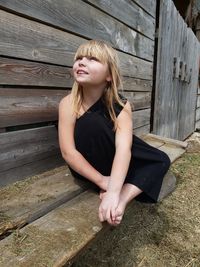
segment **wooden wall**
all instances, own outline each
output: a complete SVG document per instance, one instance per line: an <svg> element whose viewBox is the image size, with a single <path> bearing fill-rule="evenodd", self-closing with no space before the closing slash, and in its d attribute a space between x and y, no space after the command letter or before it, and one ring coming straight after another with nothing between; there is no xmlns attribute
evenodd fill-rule
<svg viewBox="0 0 200 267"><path fill-rule="evenodd" d="M121 69L124 79L124 93L130 100L134 107L133 117L135 133L140 134L150 131L150 121L154 47L156 0L145 1L113 0L102 1L92 0L81 1L63 0L59 1L47 0L0 0L0 127L0 139L2 143L0 158L0 180L8 176L10 180L16 180L23 172L23 176L39 172L46 169L64 162L58 157L59 149L57 141L57 133L53 133L57 120L57 109L60 99L68 93L73 83L71 72L74 53L80 44L89 39L103 39L111 43L113 47L117 49L121 64ZM21 170L17 176L17 171L23 164L25 172ZM13 165L8 163L13 160Z"/></svg>
<svg viewBox="0 0 200 267"><path fill-rule="evenodd" d="M184 140L195 131L195 122L198 80L200 48L199 42L193 32L184 21L175 7L172 0L160 0L159 25L158 38L157 64L155 90L155 101L153 131L156 134L163 136L180 140Z"/></svg>

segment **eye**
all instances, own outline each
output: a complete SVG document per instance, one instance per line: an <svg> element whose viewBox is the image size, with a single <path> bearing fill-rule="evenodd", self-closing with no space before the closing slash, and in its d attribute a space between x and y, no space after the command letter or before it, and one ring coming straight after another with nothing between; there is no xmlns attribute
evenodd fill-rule
<svg viewBox="0 0 200 267"><path fill-rule="evenodd" d="M91 56L87 58L91 61L99 61L96 57L92 56Z"/></svg>
<svg viewBox="0 0 200 267"><path fill-rule="evenodd" d="M81 60L83 57L81 56L79 56L75 58L75 61Z"/></svg>

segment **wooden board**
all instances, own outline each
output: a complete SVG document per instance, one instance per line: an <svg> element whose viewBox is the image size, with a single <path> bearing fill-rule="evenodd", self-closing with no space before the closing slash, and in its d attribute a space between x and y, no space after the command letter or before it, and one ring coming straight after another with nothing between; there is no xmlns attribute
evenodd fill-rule
<svg viewBox="0 0 200 267"><path fill-rule="evenodd" d="M22 125L46 121L54 121L58 120L58 105L61 99L70 92L66 90L60 90L36 89L22 88L24 89L16 88L0 88L0 107L1 105L0 114L0 127L5 127L15 125Z"/></svg>
<svg viewBox="0 0 200 267"><path fill-rule="evenodd" d="M5 267L16 266L14 267L25 266L53 266L55 267L62 266L69 260L89 242L93 239L102 228L103 225L99 222L97 211L98 211L99 199L96 193L90 191L86 191L70 201L45 215L31 224L26 226L16 234L13 234L0 242L0 265Z"/></svg>
<svg viewBox="0 0 200 267"><path fill-rule="evenodd" d="M132 106L132 110L135 110L149 108L151 107L151 92L123 92L122 94L128 99Z"/></svg>
<svg viewBox="0 0 200 267"><path fill-rule="evenodd" d="M171 162L173 162L177 159L184 153L185 153L185 149L181 147L177 147L171 144L166 144L160 147L158 148L163 151L167 154L168 154L169 158L170 158Z"/></svg>
<svg viewBox="0 0 200 267"><path fill-rule="evenodd" d="M155 135L150 133L146 135L144 135L143 139L146 141L150 140L158 142L157 141L164 143L162 144L170 144L175 146L178 147L186 148L188 144L187 143L187 142L177 140L169 138L163 137L164 136Z"/></svg>
<svg viewBox="0 0 200 267"><path fill-rule="evenodd" d="M156 16L156 0L147 0L149 1L143 0L132 0L135 2L140 6L147 12L150 14L154 17Z"/></svg>
<svg viewBox="0 0 200 267"><path fill-rule="evenodd" d="M0 42L0 51L1 55L6 56L31 60L32 61L37 61L56 64L71 67L73 63L74 52L76 51L79 45L86 41L85 39L61 30L24 18L15 15L4 11L0 10L0 33L1 37ZM152 63L121 52L118 52L120 58L122 75L150 80L152 79ZM20 33L20 39L19 36L19 31Z"/></svg>
<svg viewBox="0 0 200 267"><path fill-rule="evenodd" d="M25 2L21 1L15 1L17 2L0 0L1 7L5 7L20 13L47 23L65 30L65 31L69 31L89 39L101 39L109 41L115 48L133 55L153 61L153 55L154 41L153 41L130 28L112 17L80 0L76 0L76 2L69 0L60 2L58 6L54 0L45 1L43 6L39 0L30 0ZM125 2L122 10L127 10L129 5ZM150 23L149 28L155 28Z"/></svg>
<svg viewBox="0 0 200 267"><path fill-rule="evenodd" d="M155 27L155 19L147 13L145 11L132 1L124 0L119 1L117 0L97 1L99 0L86 0L84 1L90 3L98 8L99 8L108 14L116 18L130 27L147 36L151 39L154 40ZM155 18L155 13L154 16Z"/></svg>
<svg viewBox="0 0 200 267"><path fill-rule="evenodd" d="M20 228L26 224L31 222L35 220L44 215L53 209L57 207L76 196L80 193L83 192L84 188L74 182L74 178L70 175L70 171L65 164L64 166L45 172L39 175L36 175L24 181L20 181L3 188L0 188L0 201L1 205L0 216L0 235L5 233L9 230L16 228Z"/></svg>
<svg viewBox="0 0 200 267"><path fill-rule="evenodd" d="M68 88L72 86L73 82L73 76L72 78L71 68L41 63L36 62L32 61L19 60L11 58L0 57L0 85L13 85L17 86L21 85L26 86L38 86L61 87Z"/></svg>
<svg viewBox="0 0 200 267"><path fill-rule="evenodd" d="M145 125L148 125L150 122L150 109L143 109L145 110L141 110L135 111L133 113L133 129L135 129L141 127Z"/></svg>
<svg viewBox="0 0 200 267"><path fill-rule="evenodd" d="M102 233L102 231L107 229L108 224L100 224L98 217L98 207L100 202L98 194L97 194L89 190L82 193L39 218L26 226L0 241L0 265L4 267L11 266L30 266L34 265L39 267L46 266L52 266L57 267L62 266L69 261L89 243L93 239ZM41 198L40 193L46 193L50 194L50 192L57 197L58 193L54 187L55 181L58 180L58 185L57 189L61 192L63 192L63 186L66 181L66 177L58 177L56 173L52 177L54 181L47 176L46 176L45 180L39 179L34 180L32 184L27 186L22 193L22 201L30 191L30 206L27 204L29 211L31 205L37 209L40 205L33 201L34 195L38 193ZM159 137L156 144L156 139L153 145L166 152L173 161L186 151L174 142L167 143L167 139L163 145ZM149 138L151 145L153 137L149 134ZM68 180L72 187L68 190L70 191L75 186ZM45 183L47 181L47 188L44 189ZM148 136L147 134L145 141L148 141ZM12 216L14 211L9 211ZM42 188L37 192L36 188ZM16 209L16 213L22 214ZM164 190L161 194L165 195ZM45 201L48 201L45 196ZM167 180L165 184L168 185ZM26 215L29 214L28 210Z"/></svg>
<svg viewBox="0 0 200 267"><path fill-rule="evenodd" d="M63 160L61 159L57 133L55 126L49 126L32 129L22 130L14 132L2 133L0 135L0 185L5 185L9 183L13 180L15 182L21 173L20 177L24 177L38 173L38 169L44 171L52 165L55 167L55 163L58 167L59 162L63 164ZM44 160L47 164L48 159L50 160L50 164L44 165ZM51 157L54 157L54 164L51 160Z"/></svg>
<svg viewBox="0 0 200 267"><path fill-rule="evenodd" d="M199 64L199 42L191 29L187 27L187 25L176 9L172 0L167 1L161 0L160 3L159 29L158 36L158 48L157 67L156 78L155 99L153 125L153 131L155 134L175 139L182 140L186 138L194 131L195 119L195 110L194 108L196 104ZM175 68L174 61L181 63ZM187 66L186 69L180 66Z"/></svg>

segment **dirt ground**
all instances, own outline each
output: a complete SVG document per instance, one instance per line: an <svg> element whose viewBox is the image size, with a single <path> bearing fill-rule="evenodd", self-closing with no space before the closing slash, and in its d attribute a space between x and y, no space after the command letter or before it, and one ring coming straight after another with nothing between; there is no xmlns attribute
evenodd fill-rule
<svg viewBox="0 0 200 267"><path fill-rule="evenodd" d="M197 143L193 142L188 151L171 166L171 169L177 177L177 186L174 192L160 203L156 204L146 204L133 201L130 206L125 215L121 225L106 232L107 233L91 244L89 248L83 253L79 257L72 265L74 267L164 267L200 267L200 150L198 146L200 143L200 136Z"/></svg>

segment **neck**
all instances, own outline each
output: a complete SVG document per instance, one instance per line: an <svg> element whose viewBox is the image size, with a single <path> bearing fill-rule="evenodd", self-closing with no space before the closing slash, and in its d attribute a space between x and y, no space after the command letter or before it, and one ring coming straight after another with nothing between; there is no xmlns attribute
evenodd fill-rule
<svg viewBox="0 0 200 267"><path fill-rule="evenodd" d="M100 88L94 87L96 88L87 87L83 87L83 103L88 106L91 106L93 104L102 96L105 89L105 86L104 86Z"/></svg>

